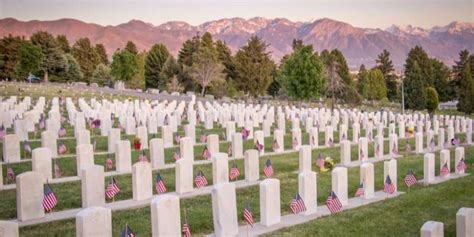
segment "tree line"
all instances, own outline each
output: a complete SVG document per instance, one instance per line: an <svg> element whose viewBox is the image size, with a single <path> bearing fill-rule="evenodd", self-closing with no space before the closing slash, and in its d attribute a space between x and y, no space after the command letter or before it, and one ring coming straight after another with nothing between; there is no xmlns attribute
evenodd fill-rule
<svg viewBox="0 0 474 237"><path fill-rule="evenodd" d="M199 93L233 97L270 95L299 100L315 100L326 97L334 104L339 103L360 104L363 100L374 101L401 102L404 93L405 108L419 110L435 110L439 101L459 100L458 110L467 113L474 112L474 57L466 49L460 52L459 60L450 68L439 60L429 57L422 47L416 46L409 52L401 75L396 73L389 53L386 49L377 56L373 69L362 65L356 75L351 74L344 55L338 49L316 52L311 45L304 44L302 40L293 39L292 52L284 56L278 64L273 61L266 42L254 35L233 55L225 41L213 39L210 33L198 34L184 42L176 58L169 51L165 45L158 43L154 45L147 51L139 51L133 42L128 41L124 48L115 50L111 63L102 44L92 44L88 38L79 38L72 46L64 35L53 36L47 32L40 31L35 33L28 39L10 35L0 39L0 78L11 80L25 80L30 73L53 82L77 82L96 83L100 85L110 85L116 80L124 81L131 88L156 88L173 92L194 91Z"/></svg>

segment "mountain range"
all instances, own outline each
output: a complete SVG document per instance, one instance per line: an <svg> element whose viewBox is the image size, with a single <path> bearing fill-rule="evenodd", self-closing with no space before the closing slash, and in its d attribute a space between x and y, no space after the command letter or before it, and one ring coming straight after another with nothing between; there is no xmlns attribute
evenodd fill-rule
<svg viewBox="0 0 474 237"><path fill-rule="evenodd" d="M11 18L0 19L0 37L11 35L23 36L28 37L37 31L47 31L54 35L64 34L72 44L80 37L87 37L94 43L103 43L110 58L116 49L121 48L130 40L134 42L140 50L148 50L154 43L164 43L173 54L177 54L184 41L199 33L210 32L215 39L224 40L234 52L246 43L249 37L256 35L264 39L269 46L273 59L278 60L292 51L291 45L294 38L302 39L304 43L313 45L314 49L319 52L325 49L338 49L342 51L346 58L350 68L357 69L360 64L373 65L378 54L384 49L390 51L393 62L397 68L401 68L409 50L416 45L421 45L431 57L435 57L451 65L458 57L459 51L466 49L474 53L474 23L453 22L445 26L438 26L428 29L409 25L404 27L394 25L386 29L361 28L353 26L347 23L325 18L309 22L294 22L284 18L269 19L260 17L255 17L250 19L236 18L227 18L208 22L195 26L179 21L170 21L158 26L138 20L132 20L126 23L114 26L103 26L72 19L62 19L50 21L21 21Z"/></svg>

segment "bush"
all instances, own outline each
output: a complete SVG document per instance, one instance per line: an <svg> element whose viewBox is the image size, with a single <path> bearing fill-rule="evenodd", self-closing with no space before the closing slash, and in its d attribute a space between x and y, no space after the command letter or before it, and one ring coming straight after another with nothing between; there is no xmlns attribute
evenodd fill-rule
<svg viewBox="0 0 474 237"><path fill-rule="evenodd" d="M433 88L432 87L428 87L426 90L426 108L428 111L428 112L432 113L437 109L439 104L439 100L437 91Z"/></svg>

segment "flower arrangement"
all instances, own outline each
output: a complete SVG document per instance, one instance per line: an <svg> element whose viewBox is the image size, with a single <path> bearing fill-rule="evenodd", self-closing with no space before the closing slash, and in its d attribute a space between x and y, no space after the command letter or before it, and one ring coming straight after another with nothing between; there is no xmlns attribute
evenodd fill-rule
<svg viewBox="0 0 474 237"><path fill-rule="evenodd" d="M320 167L320 171L323 172L331 171L334 167L335 164L333 159L329 157L326 157L324 160L324 166Z"/></svg>
<svg viewBox="0 0 474 237"><path fill-rule="evenodd" d="M134 149L138 151L139 149L140 151L141 146L141 142L140 138L136 137L135 137L133 141L133 143Z"/></svg>

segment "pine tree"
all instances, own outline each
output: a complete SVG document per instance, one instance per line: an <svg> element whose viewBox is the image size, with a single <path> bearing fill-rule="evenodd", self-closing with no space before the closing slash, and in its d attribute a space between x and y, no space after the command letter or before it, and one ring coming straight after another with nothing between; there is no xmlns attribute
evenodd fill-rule
<svg viewBox="0 0 474 237"><path fill-rule="evenodd" d="M184 86L186 91L195 91L197 87L195 82L188 73L183 69L186 67L191 67L193 63L193 54L198 51L201 43L201 38L199 34L198 34L191 38L185 41L182 46L178 54L178 62L180 66L180 73L178 76L180 83Z"/></svg>
<svg viewBox="0 0 474 237"><path fill-rule="evenodd" d="M415 62L418 65L421 71L421 75L423 80L423 85L425 88L428 87L433 87L434 83L433 82L433 69L431 63L431 61L427 54L421 46L415 46L415 47L411 49L406 60L405 67L405 71L411 71L414 66Z"/></svg>
<svg viewBox="0 0 474 237"><path fill-rule="evenodd" d="M448 87L448 96L450 100L454 100L458 98L459 98L459 94L461 89L462 89L460 84L463 76L465 65L469 63L470 61L470 56L469 51L465 50L462 50L459 54L459 60L454 63L452 70L452 74L454 75L454 79L449 82Z"/></svg>
<svg viewBox="0 0 474 237"><path fill-rule="evenodd" d="M79 38L74 44L72 48L72 54L79 64L84 77L84 81L90 82L93 73L99 63L100 65L101 60L94 47L90 42L89 38Z"/></svg>
<svg viewBox="0 0 474 237"><path fill-rule="evenodd" d="M376 68L369 71L367 77L365 81L365 85L363 89L363 94L366 99L373 101L377 101L387 97L387 92L386 85L384 80L383 73L378 69Z"/></svg>
<svg viewBox="0 0 474 237"><path fill-rule="evenodd" d="M407 109L421 110L425 109L426 101L426 92L425 81L423 77L423 73L422 70L416 61L410 66L409 70L405 70L404 86L405 100L405 105Z"/></svg>
<svg viewBox="0 0 474 237"><path fill-rule="evenodd" d="M433 76L434 88L436 91L438 95L440 101L448 101L449 99L449 95L448 82L450 74L450 71L448 67L442 62L437 59L431 59L431 61L433 68Z"/></svg>
<svg viewBox="0 0 474 237"><path fill-rule="evenodd" d="M109 63L108 57L104 46L103 44L96 44L95 46L95 50L99 57L99 60L101 64L108 65Z"/></svg>
<svg viewBox="0 0 474 237"><path fill-rule="evenodd" d="M68 63L66 58L58 44L53 36L46 32L40 31L33 34L30 38L30 40L33 44L38 46L42 48L43 58L41 67L44 74L44 78L49 81L56 82L60 82L65 80L62 77L67 70Z"/></svg>
<svg viewBox="0 0 474 237"><path fill-rule="evenodd" d="M231 54L231 50L230 49L224 41L218 40L215 44L216 49L218 54L218 57L221 62L224 66L225 67L224 71L226 75L226 80L235 79L236 75L235 66L234 60Z"/></svg>
<svg viewBox="0 0 474 237"><path fill-rule="evenodd" d="M257 36L253 36L248 40L247 44L240 49L236 54L235 58L236 70L237 73L236 78L236 83L239 89L249 93L252 96L263 95L272 81L272 73L274 66L274 62L270 59L270 54L267 50L268 45Z"/></svg>
<svg viewBox="0 0 474 237"><path fill-rule="evenodd" d="M141 89L141 90L145 89L145 62L146 52L141 52L136 55L135 54L136 64L136 73L132 76L131 80L127 81L126 83L129 88L137 89Z"/></svg>
<svg viewBox="0 0 474 237"><path fill-rule="evenodd" d="M124 49L125 50L132 54L136 56L138 54L138 50L137 47L133 41L127 41L126 45Z"/></svg>
<svg viewBox="0 0 474 237"><path fill-rule="evenodd" d="M116 79L122 81L128 81L132 79L138 71L138 64L137 60L136 55L134 55L127 50L118 50L114 53L113 58L113 60L111 64L111 75Z"/></svg>
<svg viewBox="0 0 474 237"><path fill-rule="evenodd" d="M18 58L19 50L23 43L24 39L15 36L8 35L0 40L0 54L2 54L0 68L0 80L9 79L13 79L15 76L15 68L17 64Z"/></svg>
<svg viewBox="0 0 474 237"><path fill-rule="evenodd" d="M56 40L59 46L63 52L64 53L70 53L71 49L71 47L68 40L65 35L57 35L56 38Z"/></svg>
<svg viewBox="0 0 474 237"><path fill-rule="evenodd" d="M145 84L146 88L158 88L164 90L169 81L170 78L162 73L166 62L172 56L169 52L165 45L161 44L154 44L148 53L145 59Z"/></svg>
<svg viewBox="0 0 474 237"><path fill-rule="evenodd" d="M29 42L25 40L19 49L17 65L15 67L15 73L17 80L22 81L26 79L30 73L34 75L41 70L41 63L43 59L43 55L40 47L36 46Z"/></svg>
<svg viewBox="0 0 474 237"><path fill-rule="evenodd" d="M92 78L92 82L102 86L106 85L110 86L112 84L111 81L112 81L110 69L109 67L103 64L99 64L93 74Z"/></svg>
<svg viewBox="0 0 474 237"><path fill-rule="evenodd" d="M357 82L358 93L363 94L364 88L366 81L368 72L367 71L364 64L362 64L359 69L357 76L358 84Z"/></svg>
<svg viewBox="0 0 474 237"><path fill-rule="evenodd" d="M68 82L71 82L84 81L84 77L79 64L75 58L70 54L66 54L65 56L67 63L67 69L63 76L64 80Z"/></svg>
<svg viewBox="0 0 474 237"><path fill-rule="evenodd" d="M474 83L473 78L471 72L470 63L465 63L464 68L460 78L459 79L459 83L460 87L459 94L458 103L457 107L458 111L463 112L466 114L470 114L474 112Z"/></svg>
<svg viewBox="0 0 474 237"><path fill-rule="evenodd" d="M396 79L397 79L394 73L395 72L393 64L391 59L390 58L390 54L385 48L382 53L379 54L377 59L376 60L376 68L379 69L382 73L386 84L387 92L387 98L391 101L395 101L398 97L398 87Z"/></svg>
<svg viewBox="0 0 474 237"><path fill-rule="evenodd" d="M429 113L433 113L438 107L439 103L439 99L438 94L435 88L431 87L428 87L426 91L426 109L427 109Z"/></svg>

